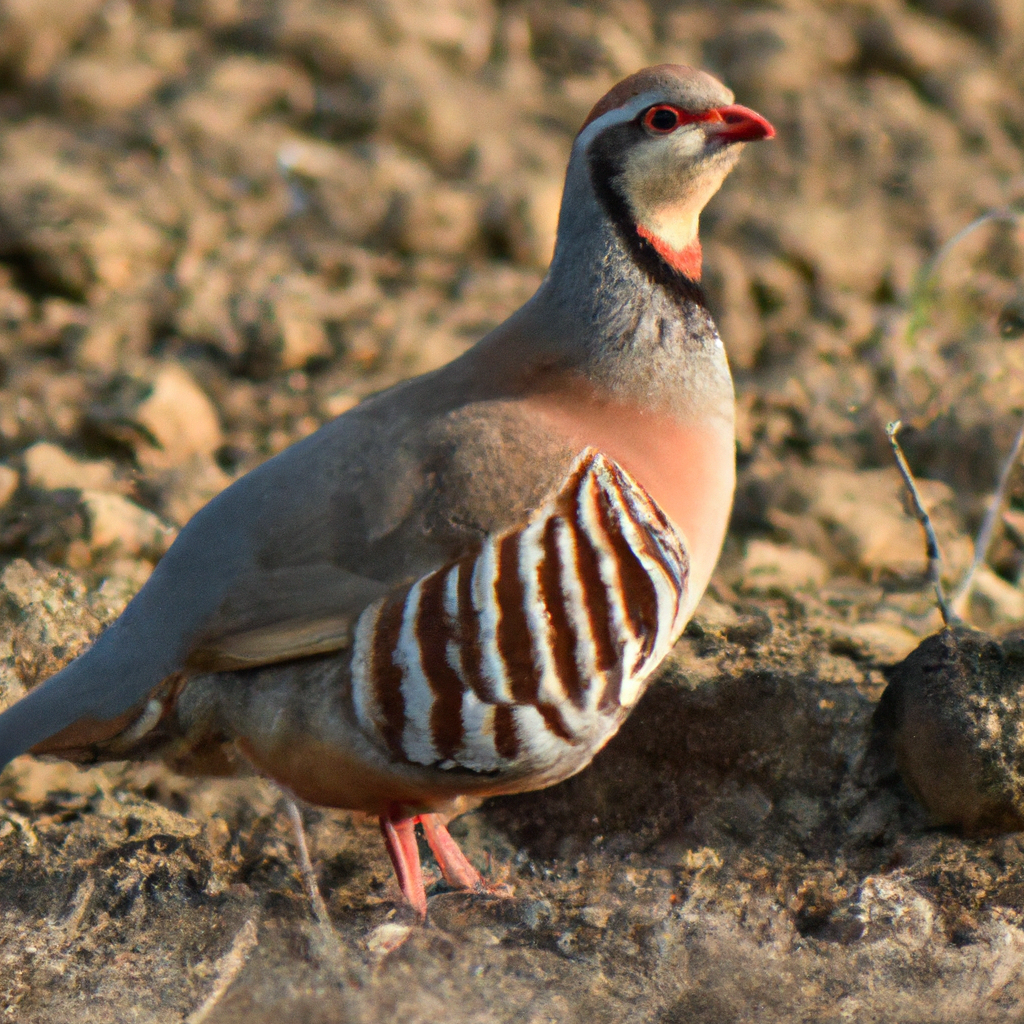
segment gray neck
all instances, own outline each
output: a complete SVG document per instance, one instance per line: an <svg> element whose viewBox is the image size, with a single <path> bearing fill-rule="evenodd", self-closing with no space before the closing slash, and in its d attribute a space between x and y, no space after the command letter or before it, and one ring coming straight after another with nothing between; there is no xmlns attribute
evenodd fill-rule
<svg viewBox="0 0 1024 1024"><path fill-rule="evenodd" d="M583 372L601 391L618 400L669 413L684 421L731 413L733 402L732 381L724 348L710 314L697 302L657 283L634 259L595 196L589 178L585 154L576 149L570 162L561 211L555 252L548 274L533 298L508 322L515 336L526 339L535 353L541 340L543 356Z"/></svg>

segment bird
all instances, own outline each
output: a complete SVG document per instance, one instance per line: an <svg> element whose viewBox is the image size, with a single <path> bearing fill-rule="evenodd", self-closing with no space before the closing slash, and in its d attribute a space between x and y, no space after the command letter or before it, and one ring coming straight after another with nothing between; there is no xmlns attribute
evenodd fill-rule
<svg viewBox="0 0 1024 1024"><path fill-rule="evenodd" d="M427 907L414 828L419 823L447 883L478 890L483 880L446 830L451 817L480 797L544 788L582 769L613 735L704 595L723 543L735 488L735 398L728 360L701 286L700 213L736 163L745 143L773 137L774 127L706 71L663 63L625 77L596 103L576 136L568 164L552 261L534 296L500 325L447 365L379 392L232 483L191 518L126 609L83 654L0 714L0 767L25 752L82 762L157 757L183 773L232 774L247 765L310 803L376 814L404 897L422 918Z"/></svg>

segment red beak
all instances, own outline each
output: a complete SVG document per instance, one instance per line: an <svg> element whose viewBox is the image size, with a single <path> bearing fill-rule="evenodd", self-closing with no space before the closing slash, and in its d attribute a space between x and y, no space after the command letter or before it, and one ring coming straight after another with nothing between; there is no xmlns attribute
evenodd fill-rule
<svg viewBox="0 0 1024 1024"><path fill-rule="evenodd" d="M769 121L753 110L741 105L732 105L716 109L719 115L724 123L722 128L714 133L723 141L730 143L762 140L774 137L775 129Z"/></svg>

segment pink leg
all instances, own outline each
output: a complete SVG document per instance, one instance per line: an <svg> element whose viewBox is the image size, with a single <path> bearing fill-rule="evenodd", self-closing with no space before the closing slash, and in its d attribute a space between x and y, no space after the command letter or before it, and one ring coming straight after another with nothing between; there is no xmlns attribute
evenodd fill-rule
<svg viewBox="0 0 1024 1024"><path fill-rule="evenodd" d="M417 843L414 830L415 818L394 819L382 815L379 820L386 847L392 862L402 893L421 919L426 918L427 906Z"/></svg>
<svg viewBox="0 0 1024 1024"><path fill-rule="evenodd" d="M468 860L450 835L446 827L435 814L429 813L419 815L419 820L423 826L426 839L440 868L445 881L454 888L484 890L484 884L480 875Z"/></svg>

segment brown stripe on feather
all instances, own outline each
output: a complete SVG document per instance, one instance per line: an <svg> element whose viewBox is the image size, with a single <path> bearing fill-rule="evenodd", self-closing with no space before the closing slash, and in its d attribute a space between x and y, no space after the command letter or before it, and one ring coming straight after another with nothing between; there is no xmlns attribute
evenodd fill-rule
<svg viewBox="0 0 1024 1024"><path fill-rule="evenodd" d="M673 541L678 539L677 531L664 516L660 509L644 491L625 478L620 468L613 464L614 484L620 498L629 510L631 521L636 525L644 554L662 568L672 585L674 616L679 614L689 574L687 556ZM664 524L660 538L644 513L650 513L649 518L654 518L656 512L659 525ZM642 654L637 663L637 668L646 655Z"/></svg>
<svg viewBox="0 0 1024 1024"><path fill-rule="evenodd" d="M627 479L619 466L611 464L617 488L624 501L633 513L631 517L641 529L645 544L645 551L662 566L671 580L675 581L680 592L677 598L677 606L688 575L688 564L684 550L680 551L681 544L677 530L657 504L643 488ZM667 543L658 542L655 531L645 519L652 519L657 523L658 531L666 537Z"/></svg>
<svg viewBox="0 0 1024 1024"><path fill-rule="evenodd" d="M430 712L430 733L434 746L442 759L452 759L461 746L464 738L464 726L462 716L463 683L449 662L447 648L457 624L446 615L444 608L444 588L449 573L459 571L457 564L446 571L436 572L424 582L421 590L415 633L424 674L434 696Z"/></svg>
<svg viewBox="0 0 1024 1024"><path fill-rule="evenodd" d="M584 523L580 488L573 492L570 524L573 528L576 541L576 566L584 597L583 602L588 614L595 646L596 670L605 672L619 661L619 654L611 633L610 606L607 592L600 573L598 553L588 535Z"/></svg>
<svg viewBox="0 0 1024 1024"><path fill-rule="evenodd" d="M620 695L624 671L624 667L621 663L606 675L605 686L597 705L598 711L604 713L621 706Z"/></svg>
<svg viewBox="0 0 1024 1024"><path fill-rule="evenodd" d="M610 500L603 488L598 488L597 503L602 526L609 538L618 567L623 602L633 635L641 640L641 651L637 666L649 656L654 644L659 624L657 592L648 572L633 548L623 529L622 523L612 509ZM616 488L615 481L609 481L612 487ZM618 498L623 499L619 491Z"/></svg>
<svg viewBox="0 0 1024 1024"><path fill-rule="evenodd" d="M556 498L556 506L559 512L566 513L571 513L574 500L578 494L584 478L592 473L595 463L603 458L600 453L593 449L588 449L585 456L580 457L561 486Z"/></svg>
<svg viewBox="0 0 1024 1024"><path fill-rule="evenodd" d="M533 653L530 625L525 612L525 591L519 570L520 547L522 531L517 531L505 537L499 545L497 564L496 597L499 611L497 630L497 649L505 667L512 697L515 703L535 703L538 694L540 679Z"/></svg>
<svg viewBox="0 0 1024 1024"><path fill-rule="evenodd" d="M506 704L500 704L495 707L493 722L495 749L500 756L511 761L519 752L520 746L518 734L516 727L513 708Z"/></svg>
<svg viewBox="0 0 1024 1024"><path fill-rule="evenodd" d="M549 642L557 674L568 699L580 710L585 706L588 681L581 675L576 653L580 638L577 626L573 621L565 605L565 597L562 585L562 573L568 567L562 566L557 540L558 523L565 521L553 515L546 524L543 539L543 556L538 568L540 599L548 614L550 623ZM574 567L570 566L567 571L574 571Z"/></svg>
<svg viewBox="0 0 1024 1024"><path fill-rule="evenodd" d="M544 702L536 704L536 706L546 726L550 732L569 743L574 743L575 739L565 722L561 712L557 705Z"/></svg>
<svg viewBox="0 0 1024 1024"><path fill-rule="evenodd" d="M401 687L403 673L394 656L398 646L406 599L411 588L407 585L386 601L379 614L374 629L372 648L372 664L369 669L369 676L372 681L374 700L384 719L380 732L388 746L397 756L404 757L402 740L405 724L405 702Z"/></svg>
<svg viewBox="0 0 1024 1024"><path fill-rule="evenodd" d="M464 557L458 561L458 619L459 641L461 645L463 669L466 683L481 701L494 703L495 696L483 673L482 664L483 658L479 632L479 617L473 603L472 594L472 585L474 569L479 559L479 552Z"/></svg>

